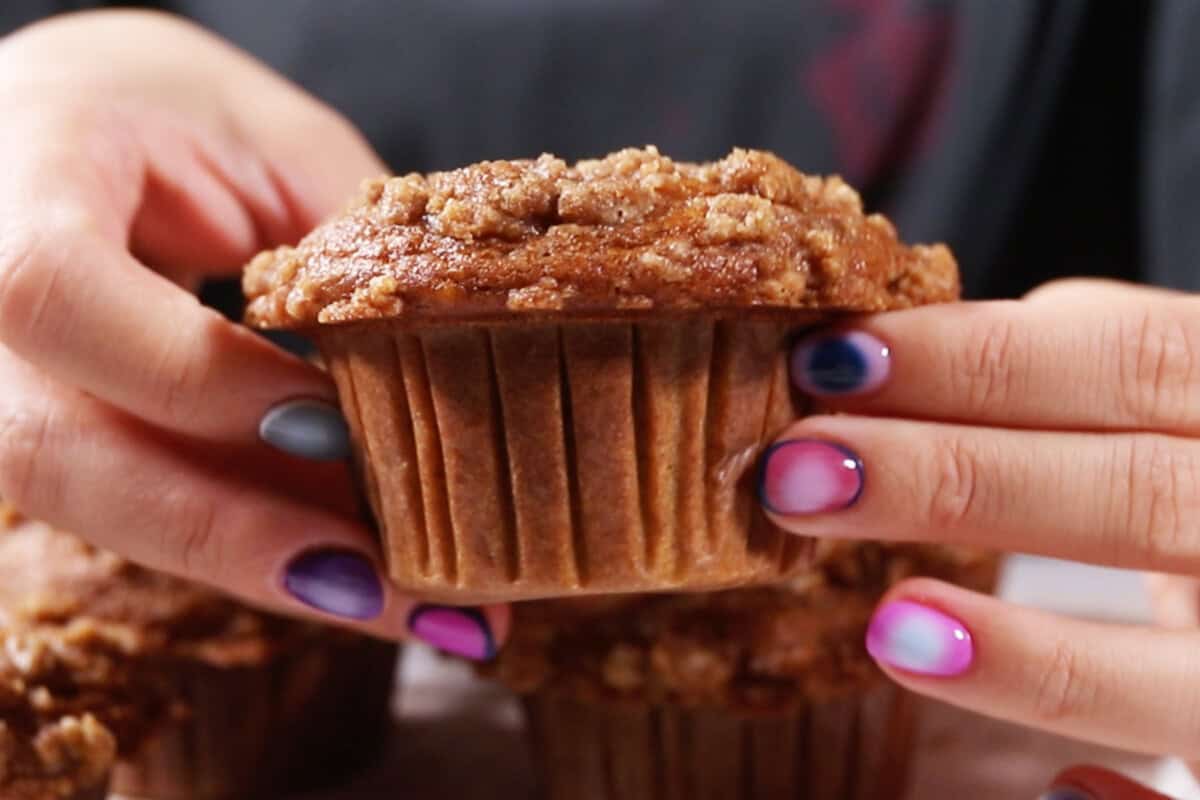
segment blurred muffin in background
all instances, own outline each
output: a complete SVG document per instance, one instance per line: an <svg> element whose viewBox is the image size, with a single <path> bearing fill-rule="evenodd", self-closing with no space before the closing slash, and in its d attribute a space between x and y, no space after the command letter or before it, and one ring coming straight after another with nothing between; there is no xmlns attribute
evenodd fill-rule
<svg viewBox="0 0 1200 800"><path fill-rule="evenodd" d="M496 662L482 670L523 695L532 750L547 800L692 800L697 797L798 798L829 800L893 800L904 786L915 720L914 698L884 678L865 651L864 638L875 603L892 583L914 574L930 575L989 591L995 579L997 558L948 547L859 543L822 543L818 569L783 585L709 593L537 601L517 605L512 636Z"/></svg>
<svg viewBox="0 0 1200 800"><path fill-rule="evenodd" d="M0 507L0 630L8 631L10 665L19 671L20 684L44 721L90 713L76 723L94 732L98 723L114 736L119 753L112 781L114 792L159 800L209 800L273 796L288 788L300 788L335 779L372 756L385 731L396 658L395 645L252 610L210 589L138 567L69 535ZM16 725L20 714L0 707L0 721Z"/></svg>

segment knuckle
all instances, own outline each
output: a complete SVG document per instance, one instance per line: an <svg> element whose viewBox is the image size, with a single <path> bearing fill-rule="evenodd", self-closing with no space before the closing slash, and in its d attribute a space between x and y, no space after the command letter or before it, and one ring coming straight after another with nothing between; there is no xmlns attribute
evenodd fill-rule
<svg viewBox="0 0 1200 800"><path fill-rule="evenodd" d="M0 340L10 341L28 336L29 332L37 329L48 305L54 282L54 262L44 258L44 236L32 225L13 225L0 232Z"/></svg>
<svg viewBox="0 0 1200 800"><path fill-rule="evenodd" d="M959 356L950 363L950 374L954 383L952 390L957 400L963 403L968 413L975 415L1006 403L1013 395L1014 364L1021 363L1023 342L1023 336L1016 322L1007 315L1000 315L993 319L971 327L962 347L954 350Z"/></svg>
<svg viewBox="0 0 1200 800"><path fill-rule="evenodd" d="M1122 326L1117 346L1119 377L1116 389L1118 403L1126 416L1140 422L1172 425L1189 416L1190 398L1196 389L1200 331L1170 304L1163 303L1141 312Z"/></svg>
<svg viewBox="0 0 1200 800"><path fill-rule="evenodd" d="M933 530L955 529L968 523L975 513L979 499L979 471L977 454L969 447L957 440L948 439L935 445L934 453L930 467L930 481L925 518L926 524Z"/></svg>
<svg viewBox="0 0 1200 800"><path fill-rule="evenodd" d="M1060 638L1054 642L1049 659L1041 669L1032 699L1032 713L1035 721L1048 725L1071 719L1086 717L1094 703L1094 691L1090 682L1086 679L1085 668L1078 650L1068 641Z"/></svg>
<svg viewBox="0 0 1200 800"><path fill-rule="evenodd" d="M163 563L171 571L190 576L198 576L209 581L218 582L226 567L220 532L222 528L220 508L209 499L178 493L167 503L170 509L161 534L161 547Z"/></svg>
<svg viewBox="0 0 1200 800"><path fill-rule="evenodd" d="M50 434L50 421L48 415L23 407L0 407L0 495L20 506L27 506L37 487L38 481L38 464L42 461Z"/></svg>
<svg viewBox="0 0 1200 800"><path fill-rule="evenodd" d="M1194 451L1165 436L1148 435L1132 438L1114 474L1113 501L1118 507L1123 504L1125 508L1124 519L1118 513L1111 534L1118 544L1116 556L1126 562L1167 567L1189 561L1193 566L1200 557L1200 538L1195 535L1196 524L1200 519L1200 461ZM1137 549L1135 553L1124 552L1131 546Z"/></svg>
<svg viewBox="0 0 1200 800"><path fill-rule="evenodd" d="M204 311L198 331L191 327L185 335L182 331L165 339L158 358L147 373L152 401L169 424L190 425L203 410L208 398L205 392L211 383L214 367L213 360L207 355L216 350L215 342L222 334L224 322L214 314Z"/></svg>

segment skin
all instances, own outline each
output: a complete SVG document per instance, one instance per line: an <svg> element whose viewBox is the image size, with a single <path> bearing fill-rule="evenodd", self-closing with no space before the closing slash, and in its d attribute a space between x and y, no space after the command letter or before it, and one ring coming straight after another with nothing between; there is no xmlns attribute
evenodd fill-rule
<svg viewBox="0 0 1200 800"><path fill-rule="evenodd" d="M5 179L0 186L0 450L0 494L26 512L155 568L218 586L264 608L345 623L302 605L280 588L283 566L296 554L314 548L349 548L381 562L376 543L354 514L354 499L344 466L305 463L259 442L256 431L264 412L283 400L300 397L335 399L334 387L321 372L200 305L190 291L205 277L240 274L241 266L261 248L294 240L342 204L361 178L387 171L353 126L303 91L200 28L167 16L138 12L102 12L58 17L0 41L0 148L5 154ZM384 612L370 623L346 623L380 637L402 638L413 600L387 586ZM507 632L508 611L499 607L485 610L497 640Z"/></svg>
<svg viewBox="0 0 1200 800"><path fill-rule="evenodd" d="M1072 281L1047 285L1021 301L960 304L893 313L855 321L847 328L866 332L891 347L891 372L885 383L871 393L825 400L842 415L809 417L793 424L780 439L815 438L840 444L861 456L867 478L859 501L842 510L773 518L796 534L826 537L933 541L1035 553L1106 565L1191 575L1200 574L1200 394L1200 298L1114 283ZM1196 629L1195 583L1158 578L1156 595L1168 626L1121 626L1056 616L927 579L904 580L883 601L912 600L951 615L972 632L975 660L964 673L946 677L917 675L880 663L893 680L920 693L993 716L1083 739L1144 752L1200 757L1200 696L1194 681L1200 666L1200 634Z"/></svg>
<svg viewBox="0 0 1200 800"><path fill-rule="evenodd" d="M302 606L279 588L282 565L303 550L341 546L380 560L372 536L355 518L349 481L342 467L301 462L259 443L255 429L266 410L291 397L335 398L323 374L203 308L189 291L207 276L234 275L256 250L296 238L341 204L360 177L386 171L359 134L337 114L238 51L190 24L150 13L105 12L62 17L32 27L0 42L0 147L8 164L0 202L0 494L37 516L147 565L218 586L262 607L341 622ZM891 378L870 396L829 399L845 415L804 418L780 438L816 437L847 445L861 456L872 478L860 501L842 512L775 518L781 526L802 535L933 540L1029 551L1127 567L1200 574L1200 403L1200 299L1126 286L1078 282L1052 285L1021 301L927 308L859 320L855 326L887 342L893 353ZM885 667L900 684L961 706L1079 737L1144 750L1198 756L1200 635L1189 629L1132 629L1058 618L926 579L895 586L891 596L930 604L960 619L973 633L977 650L972 669L954 678L919 677ZM414 601L388 588L384 615L355 628L399 639ZM1070 779L1104 797L1121 797L1093 770ZM500 607L485 609L497 640L504 640L509 614Z"/></svg>
<svg viewBox="0 0 1200 800"><path fill-rule="evenodd" d="M1096 766L1076 766L1064 771L1057 776L1052 783L1053 789L1072 789L1094 800L1170 800L1167 796L1146 788L1117 773Z"/></svg>

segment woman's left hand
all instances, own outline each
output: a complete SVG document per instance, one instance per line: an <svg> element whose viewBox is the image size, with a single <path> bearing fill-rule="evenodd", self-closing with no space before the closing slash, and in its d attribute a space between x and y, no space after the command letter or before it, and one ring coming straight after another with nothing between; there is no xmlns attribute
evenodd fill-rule
<svg viewBox="0 0 1200 800"><path fill-rule="evenodd" d="M766 456L762 472L761 499L779 525L799 535L939 542L1041 554L1116 566L1200 576L1200 297L1109 283L1071 281L1048 285L1021 301L943 305L880 315L811 334L798 343L792 359L793 382L837 414L806 417L786 429ZM1083 739L1140 751L1200 758L1200 631L1126 626L1072 619L1014 605L930 579L912 579L894 586L876 611L868 635L868 650L888 674L905 687L980 712Z"/></svg>

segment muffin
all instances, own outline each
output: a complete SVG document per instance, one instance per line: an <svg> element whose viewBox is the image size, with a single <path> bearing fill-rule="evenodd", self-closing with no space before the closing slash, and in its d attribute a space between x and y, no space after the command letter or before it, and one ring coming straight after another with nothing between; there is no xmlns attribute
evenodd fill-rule
<svg viewBox="0 0 1200 800"><path fill-rule="evenodd" d="M807 177L768 153L740 150L710 164L677 163L648 147L569 165L547 154L534 160L486 162L447 172L370 180L350 207L293 246L261 253L244 272L248 323L261 329L294 329L314 338L333 376L354 441L359 472L382 535L390 576L405 590L459 602L595 593L700 590L776 580L804 570L809 545L776 529L756 506L750 485L756 456L775 431L806 409L789 388L786 365L788 332L841 313L876 311L955 299L960 291L955 261L943 245L906 247L886 218L863 213L858 195L838 178Z"/></svg>
<svg viewBox="0 0 1200 800"><path fill-rule="evenodd" d="M729 797L810 800L893 800L902 794L916 721L914 698L883 677L863 648L864 635L875 603L890 584L913 573L929 574L987 590L994 580L996 559L942 547L841 544L828 547L819 568L784 585L706 593L550 600L518 604L511 638L496 663L483 670L523 695L531 748L545 800L687 800Z"/></svg>
<svg viewBox="0 0 1200 800"><path fill-rule="evenodd" d="M0 632L0 796L9 800L105 800L116 755L116 742L112 733L85 708L103 700L87 692L73 677L73 673L50 649L44 648L37 633L23 634Z"/></svg>
<svg viewBox="0 0 1200 800"><path fill-rule="evenodd" d="M47 675L66 675L77 688L49 710L67 714L89 713L115 736L119 751L111 787L122 795L168 800L197 800L273 796L288 788L305 787L334 778L373 755L385 732L396 652L394 645L252 610L209 589L132 565L71 535L0 510L0 553L0 628L21 636L31 647L20 651L24 663L57 665ZM30 679L29 688L49 701L59 697L52 687Z"/></svg>

